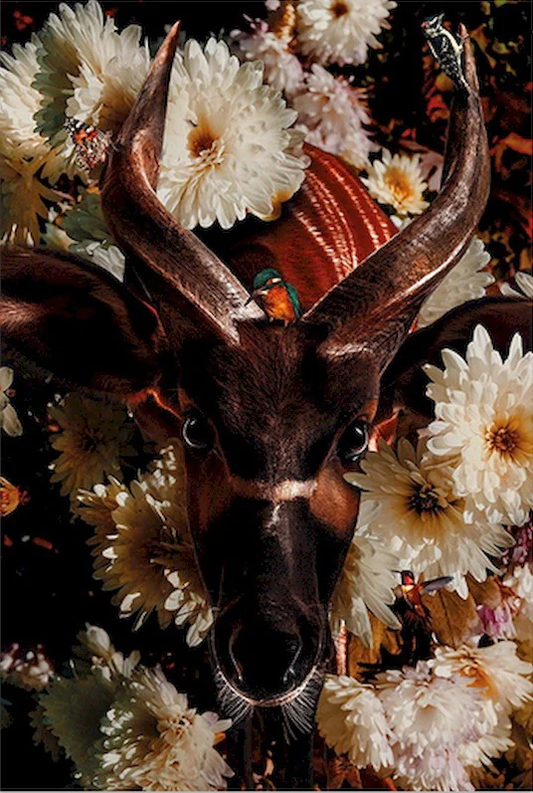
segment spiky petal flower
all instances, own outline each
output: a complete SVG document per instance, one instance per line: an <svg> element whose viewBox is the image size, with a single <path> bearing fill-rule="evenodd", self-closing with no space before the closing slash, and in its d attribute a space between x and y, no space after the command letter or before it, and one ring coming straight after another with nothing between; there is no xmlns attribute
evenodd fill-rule
<svg viewBox="0 0 533 793"><path fill-rule="evenodd" d="M24 46L14 44L12 55L0 53L0 175L2 182L0 193L1 201L1 238L12 243L37 245L40 237L39 218L46 218L48 212L44 200L56 201L62 196L44 183L41 178L43 168L62 164L45 139L35 129L34 114L39 110L41 97L32 85L38 66L36 55L40 40L35 36Z"/></svg>
<svg viewBox="0 0 533 793"><path fill-rule="evenodd" d="M288 95L294 94L298 89L303 81L304 73L303 68L298 58L290 51L286 40L269 29L268 24L261 20L250 20L250 32L236 31L232 32L232 37L238 46L241 59L249 61L261 61L264 65L264 78L276 90L283 91Z"/></svg>
<svg viewBox="0 0 533 793"><path fill-rule="evenodd" d="M372 632L368 612L369 610L390 628L400 628L400 623L388 606L394 602L395 598L393 591L398 582L393 570L398 569L399 561L397 556L386 549L377 540L356 536L352 540L344 566L333 596L331 607L334 621L344 620L349 631L362 639L367 646L372 646Z"/></svg>
<svg viewBox="0 0 533 793"><path fill-rule="evenodd" d="M50 481L61 483L61 494L70 496L74 506L77 502L77 493L80 488L89 488L112 474L121 478L121 461L135 454L135 450L131 444L134 426L128 418L126 409L120 404L107 399L90 399L77 393L67 395L60 406L49 406L49 412L52 418L59 426L61 431L52 435L51 446L60 453L53 464L53 474Z"/></svg>
<svg viewBox="0 0 533 793"><path fill-rule="evenodd" d="M63 169L70 175L85 175L76 160L74 147L65 130L65 122L68 118L84 121L104 131L118 131L128 114L148 72L150 61L147 45L140 47L141 28L132 24L119 33L112 17L104 17L103 11L97 0L90 0L85 5L77 4L72 8L64 3L60 5L58 14L51 14L40 34L40 44L37 54L40 68L35 78L34 86L42 96L42 106L36 116L39 132L63 153L63 168L46 167L44 173L55 181Z"/></svg>
<svg viewBox="0 0 533 793"><path fill-rule="evenodd" d="M447 680L433 676L427 663L420 661L415 668L405 667L401 670L391 670L377 674L375 684L378 696L383 706L392 735L391 741L394 754L394 773L401 783L409 788L427 790L473 790L457 753L459 748L464 742L478 739L481 734L478 717L481 713L482 704L478 692L469 686L467 681L456 674Z"/></svg>
<svg viewBox="0 0 533 793"><path fill-rule="evenodd" d="M231 721L219 721L215 715L208 713L201 715L189 707L186 696L177 692L173 685L167 681L160 669L151 670L143 669L133 675L132 679L119 693L102 722L101 730L105 736L101 758L101 769L98 779L100 789L121 790L135 789L169 791L200 791L225 789L227 778L234 774L214 747L216 734L225 731L230 725Z"/></svg>
<svg viewBox="0 0 533 793"><path fill-rule="evenodd" d="M490 255L486 250L482 241L478 238L474 238L463 256L458 263L448 274L437 288L425 302L418 316L418 327L424 327L434 322L450 310L470 300L484 297L486 288L496 280L492 274L483 270L490 260Z"/></svg>
<svg viewBox="0 0 533 793"><path fill-rule="evenodd" d="M296 111L288 109L279 92L263 84L263 66L261 62L240 64L224 42L211 38L203 50L194 39L186 43L183 55L177 53L170 88L163 153L158 188L158 194L165 205L179 221L189 228L211 226L216 219L223 228L230 228L238 219L242 220L248 212L268 221L279 216L281 204L292 196L302 183L308 158L300 152L301 134L289 129L296 118Z"/></svg>
<svg viewBox="0 0 533 793"><path fill-rule="evenodd" d="M501 641L489 646L477 647L470 645L463 645L457 649L446 647L436 647L435 658L428 662L438 677L445 678L460 675L496 705L502 708L504 712L511 713L533 696L533 684L527 678L533 671L533 665L523 661L516 655L516 645L511 641Z"/></svg>
<svg viewBox="0 0 533 793"><path fill-rule="evenodd" d="M376 771L393 765L393 757L389 742L391 734L387 724L382 704L370 686L362 684L352 677L327 675L319 701L317 712L317 723L320 734L325 738L327 745L333 748L337 754L348 754L349 761L358 767L373 766Z"/></svg>
<svg viewBox="0 0 533 793"><path fill-rule="evenodd" d="M360 167L368 165L368 155L372 148L372 141L364 126L371 123L366 100L366 91L352 86L345 78L334 76L317 64L313 64L300 91L293 100L292 105L298 112L298 122L307 129L306 140L314 145L335 154L341 154L352 162L360 163Z"/></svg>
<svg viewBox="0 0 533 793"><path fill-rule="evenodd" d="M391 0L300 0L297 6L297 21L298 45L304 55L321 64L337 63L341 65L350 64L361 64L366 61L368 48L378 48L379 44L376 36L386 24L386 19L392 9L396 7L396 3Z"/></svg>
<svg viewBox="0 0 533 793"><path fill-rule="evenodd" d="M488 555L499 556L501 549L513 541L501 526L489 525L484 521L464 522L465 500L455 495L453 484L453 470L442 460L426 455L424 443L420 442L416 451L406 439L399 439L397 454L383 441L379 442L378 452L369 452L361 465L363 473L347 473L344 479L363 489L357 534L364 536L374 536L385 542L399 555L402 569L409 569L426 580L443 575L454 576L451 586L465 599L468 593L464 576L469 572L479 581L485 580L488 569L496 570Z"/></svg>
<svg viewBox="0 0 533 793"><path fill-rule="evenodd" d="M127 489L112 478L107 486L99 485L92 491L79 493L79 513L84 520L96 528L95 535L89 542L93 547L95 577L103 581L104 589L117 590L113 600L124 617L136 615L135 629L139 627L152 612L156 613L161 627L167 627L173 618L177 625L190 624L187 640L190 645L196 645L202 640L212 623L212 616L198 572L187 524L182 453L180 447L167 447L152 471L133 481Z"/></svg>
<svg viewBox="0 0 533 793"><path fill-rule="evenodd" d="M443 350L442 355L445 367L443 371L430 364L424 368L432 381L426 393L435 401L436 420L429 426L428 448L435 455L446 459L453 469L454 492L466 502L465 520L473 521L476 512L484 514L490 523L523 524L533 503L533 418L530 401L533 382L533 353L523 354L521 337L517 333L513 338L505 362L493 347L489 334L482 326L476 326L472 342L467 346L466 361L452 350Z"/></svg>
<svg viewBox="0 0 533 793"><path fill-rule="evenodd" d="M22 435L22 426L14 408L10 403L9 397L7 394L13 381L14 371L9 367L0 367L0 427L5 431L7 435L14 437Z"/></svg>
<svg viewBox="0 0 533 793"><path fill-rule="evenodd" d="M422 198L427 185L422 178L418 155L411 157L404 154L392 154L384 148L381 159L376 159L368 169L368 177L361 179L372 196L380 203L392 207L401 219L408 215L417 215L423 212L430 204Z"/></svg>

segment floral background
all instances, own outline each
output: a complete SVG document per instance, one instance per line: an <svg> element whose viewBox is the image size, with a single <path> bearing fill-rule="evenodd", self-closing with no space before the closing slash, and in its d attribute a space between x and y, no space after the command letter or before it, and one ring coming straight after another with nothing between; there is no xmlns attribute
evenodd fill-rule
<svg viewBox="0 0 533 793"><path fill-rule="evenodd" d="M180 480L180 449L168 449L162 457L122 408L63 393L29 376L4 370L1 377L3 426L2 499L3 523L2 634L4 788L63 788L72 785L72 760L84 778L96 773L78 760L84 753L61 730L65 712L75 725L74 700L82 701L82 689L67 681L98 677L97 692L110 689L120 680L142 704L169 685L149 672L155 663L201 714L215 707L205 647L200 643L211 618L190 563L179 504L167 494ZM522 632L531 629L531 523L527 523L533 447L525 452L527 479L514 484L521 497L513 502L501 481L501 504L480 493L475 505L484 515L461 535L463 556L438 538L422 543L417 515L404 510L411 488L422 482L450 508L469 511L454 483L434 472L426 446L415 449L403 440L394 452L384 446L372 454L352 483L364 489L363 516L334 604L339 631L343 621L351 632L348 671L358 679L330 677L319 710L319 730L343 760L327 755L319 741L315 769L320 787L358 784L360 772L366 785L451 789L465 783L465 767L475 787L527 786L527 732L531 733L531 684L526 681L531 652ZM286 122L311 142L344 157L356 167L373 196L400 227L430 204L438 187L452 85L429 54L420 29L421 19L442 10L454 29L464 21L474 42L493 165L491 196L476 239L452 281L424 306L418 321L422 327L468 299L511 289L531 294L530 157L530 10L528 2L376 2L375 35L356 26L350 48L330 37L330 51L321 50L324 35L314 37L312 20L295 46L294 3L166 3L146 1L99 4L119 30L138 23L152 53L178 14L186 37L205 43L210 34L226 40L241 61L262 59L266 78L299 116ZM3 63L0 121L8 130L1 145L3 239L26 243L28 233L51 247L72 247L120 277L124 260L101 221L98 199L65 136L54 82L61 70L51 57L45 64L39 88L48 110L37 117L40 133L35 140L27 131L10 60ZM444 594L426 598L440 646L427 653L428 629L405 627L405 615L391 593L398 583L392 572L400 560L422 578L454 574L456 621L443 620ZM179 181L169 161L161 196L187 226L232 225L239 213L237 195L232 215L212 202L191 211L186 181ZM59 7L58 3L3 2L2 47L8 54L15 43L27 44ZM519 406L527 404L527 358L518 347L497 373L499 393L516 393ZM35 694L48 686L56 673L55 699L41 699L64 752L50 739L48 753L36 740ZM138 42L125 52L123 81L115 93L134 99L136 83L125 67L133 50L140 75L149 58ZM403 520L404 537L393 557L375 544L375 532L385 532ZM451 716L419 729L420 691ZM284 142L295 192L302 178L297 134ZM466 680L475 666L490 682L491 697L474 699ZM397 504L379 485L392 474L405 483L406 499ZM491 343L481 330L472 342L471 359L490 360ZM430 395L438 406L454 402L435 370ZM258 786L273 787L267 756L254 757ZM381 501L381 522L364 521L364 501ZM209 732L208 746L228 725L205 720L195 726ZM473 636L485 638L469 657L452 648ZM438 457L445 428L434 425L428 451ZM417 748L424 747L439 780L417 765ZM466 734L461 726L476 707L481 731ZM497 564L509 539L501 525L519 524L512 531L516 544ZM85 624L103 627L126 658L109 646L106 635ZM514 700L494 683L506 672L506 692L516 691ZM447 378L457 377L457 361L447 360ZM115 722L107 734L123 747ZM459 744L471 746L470 756L457 757ZM134 581L132 570L147 571L146 581ZM86 95L90 97L95 84L89 67ZM343 715L353 711L361 717L349 726ZM452 403L456 424L468 424ZM447 756L436 750L445 741Z"/></svg>

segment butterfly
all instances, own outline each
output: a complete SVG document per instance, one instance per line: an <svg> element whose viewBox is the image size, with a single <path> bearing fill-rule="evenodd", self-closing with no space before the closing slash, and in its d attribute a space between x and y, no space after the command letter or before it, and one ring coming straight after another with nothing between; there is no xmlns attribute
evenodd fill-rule
<svg viewBox="0 0 533 793"><path fill-rule="evenodd" d="M68 132L74 144L77 163L83 169L89 171L101 163L105 161L108 149L111 144L112 132L104 132L80 120L73 118L68 118L64 125Z"/></svg>

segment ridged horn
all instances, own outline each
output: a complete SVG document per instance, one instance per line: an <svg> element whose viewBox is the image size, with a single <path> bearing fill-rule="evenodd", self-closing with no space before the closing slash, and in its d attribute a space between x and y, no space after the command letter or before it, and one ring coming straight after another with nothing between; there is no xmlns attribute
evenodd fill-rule
<svg viewBox="0 0 533 793"><path fill-rule="evenodd" d="M190 336L214 334L228 343L238 343L237 322L262 317L262 313L255 303L245 304L249 295L242 284L220 260L190 231L182 227L162 204L155 192L163 140L169 83L179 35L179 23L175 23L159 50L142 89L114 144L103 176L101 189L103 210L115 238L128 257L137 277L157 309L166 332L176 343Z"/></svg>
<svg viewBox="0 0 533 793"><path fill-rule="evenodd" d="M470 91L456 91L450 117L444 168L445 182L440 193L426 212L372 254L340 283L334 287L303 316L302 322L325 325L329 334L319 350L326 357L337 357L364 348L370 349L379 357L381 367L385 367L406 335L422 303L463 255L474 233L487 201L490 182L490 160L473 54L469 42L464 40L464 70Z"/></svg>

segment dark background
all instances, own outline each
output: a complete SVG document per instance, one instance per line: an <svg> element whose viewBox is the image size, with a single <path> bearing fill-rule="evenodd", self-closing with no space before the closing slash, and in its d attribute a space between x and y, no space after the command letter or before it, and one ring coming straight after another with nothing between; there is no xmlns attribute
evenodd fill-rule
<svg viewBox="0 0 533 793"><path fill-rule="evenodd" d="M60 497L58 487L50 484L48 466L56 455L50 451L47 406L56 391L16 374L14 403L24 426L24 435L14 439L3 436L3 476L29 493L29 501L3 521L2 647L18 642L25 650L41 645L59 670L67 662L78 631L89 621L108 629L119 650L143 649L143 662L162 661L168 676L191 695L193 702L204 709L214 705L204 648L189 650L184 643L183 632L171 628L161 632L153 616L137 634L132 634L130 621L121 621L100 585L92 579L90 553L85 543L91 531L80 521L71 521L67 499ZM366 66L344 71L368 87L371 111L376 122L376 141L393 148L401 139L412 140L442 152L448 97L434 94L435 73L422 56L425 50L419 21L430 14L444 11L455 28L460 20L471 30L486 30L487 45L480 33L477 56L492 151L513 132L530 142L530 2L400 2L390 17L391 29L382 35L383 51L371 52ZM504 146L501 162L494 162L492 196L481 227L492 258L491 265L497 277L507 278L529 265L530 225L529 203L530 183L529 159L524 153ZM153 43L164 35L164 26L180 18L187 35L203 40L210 34L244 27L243 15L265 16L263 2L160 2L156 0L117 2L103 1L102 5L121 27L137 22ZM53 763L40 747L33 747L27 716L32 707L31 694L5 685L2 694L14 721L2 738L2 788L7 789L71 789L70 767L67 762ZM60 5L56 2L15 2L3 0L1 7L1 44L7 51L15 41L24 43ZM141 456L142 441L136 438Z"/></svg>

